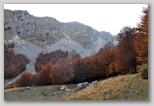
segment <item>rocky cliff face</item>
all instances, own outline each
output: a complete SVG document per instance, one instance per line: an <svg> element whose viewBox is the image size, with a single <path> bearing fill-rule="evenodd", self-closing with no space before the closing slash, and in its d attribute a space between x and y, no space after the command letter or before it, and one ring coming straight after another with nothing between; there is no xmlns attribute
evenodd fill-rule
<svg viewBox="0 0 154 106"><path fill-rule="evenodd" d="M80 23L76 22L72 22L64 23L60 22L55 19L51 17L35 17L31 15L26 11L16 10L17 11L4 10L4 28L5 40L9 39L17 35L21 38L25 40L41 47L43 47L47 45L51 46L54 44L55 44L63 39L75 42L81 45L84 49L89 50L92 52L90 53L98 52L98 50L104 46L107 42L113 40L113 38L111 34L106 32L98 32L97 30L93 29L90 27Z"/></svg>

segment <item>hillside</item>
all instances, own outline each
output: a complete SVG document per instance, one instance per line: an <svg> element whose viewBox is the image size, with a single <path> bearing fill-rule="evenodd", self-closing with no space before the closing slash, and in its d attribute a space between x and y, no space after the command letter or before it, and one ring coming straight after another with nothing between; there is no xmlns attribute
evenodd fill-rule
<svg viewBox="0 0 154 106"><path fill-rule="evenodd" d="M148 93L148 81L147 79L145 80L142 79L140 73L136 73L138 74L119 76L115 77L104 80L101 80L94 84L90 84L85 88L80 90L76 90L76 88L77 84L67 84L66 86L71 90L70 92L66 92L60 93L60 86L62 85L41 86L37 87L31 87L27 89L25 88L19 88L9 89L4 91L4 99L7 100L149 100Z"/></svg>
<svg viewBox="0 0 154 106"><path fill-rule="evenodd" d="M20 54L24 55L28 58L30 62L26 65L26 72L30 72L34 74L36 73L35 67L34 65L37 57L41 52L45 53L58 50L66 51L71 52L75 49L75 52L80 54L81 58L88 56L90 56L97 52L102 48L110 41L115 45L118 43L116 39L116 36L113 36L108 32L103 31L99 32L91 27L78 22L70 22L64 23L59 21L52 17L36 17L28 13L28 11L18 10L13 11L5 9L4 12L4 37L5 43L11 42L15 44L15 46L13 50L15 54ZM20 77L20 75L12 79L6 80L4 85L7 86L10 82L10 84Z"/></svg>
<svg viewBox="0 0 154 106"><path fill-rule="evenodd" d="M148 73L148 26L148 8L144 8L142 14L141 20L136 27L124 26L119 32L117 36L112 36L110 32L102 31L98 31L87 25L75 21L71 22L61 22L52 17L37 17L30 14L26 11L17 10L13 11L4 9L4 80L4 99L7 100L144 100L149 101L148 78L149 78Z"/></svg>

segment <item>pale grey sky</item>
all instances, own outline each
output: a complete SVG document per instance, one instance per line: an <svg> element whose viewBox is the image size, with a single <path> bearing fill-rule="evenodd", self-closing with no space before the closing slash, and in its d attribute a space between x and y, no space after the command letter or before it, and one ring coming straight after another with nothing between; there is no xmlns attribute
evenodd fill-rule
<svg viewBox="0 0 154 106"><path fill-rule="evenodd" d="M140 17L142 14L142 9L147 5L143 4L4 4L4 8L6 9L15 10L27 10L30 14L35 16L42 17L47 16L56 18L58 21L63 22L67 22L76 21L90 26L95 29L99 31L105 31L109 32L114 35L116 35L124 26L128 26L132 27L136 26L139 21L140 23Z"/></svg>

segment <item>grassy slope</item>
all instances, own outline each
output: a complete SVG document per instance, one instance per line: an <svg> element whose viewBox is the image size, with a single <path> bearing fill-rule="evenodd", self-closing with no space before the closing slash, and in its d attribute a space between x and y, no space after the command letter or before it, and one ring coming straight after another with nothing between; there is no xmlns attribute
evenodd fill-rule
<svg viewBox="0 0 154 106"><path fill-rule="evenodd" d="M143 80L140 75L140 73L136 73L138 74L130 75L120 76L112 78L105 80L101 80L96 83L97 84L92 84L85 88L86 89L79 90L75 90L76 86L76 84L72 84L66 85L68 88L72 89L72 92L69 92L54 94L55 92L59 92L60 85L47 86L37 87L31 87L30 90L20 91L24 88L19 88L7 90L5 90L4 95L5 93L4 98L6 100L148 100L148 80ZM42 93L46 93L50 95L47 96L43 95Z"/></svg>

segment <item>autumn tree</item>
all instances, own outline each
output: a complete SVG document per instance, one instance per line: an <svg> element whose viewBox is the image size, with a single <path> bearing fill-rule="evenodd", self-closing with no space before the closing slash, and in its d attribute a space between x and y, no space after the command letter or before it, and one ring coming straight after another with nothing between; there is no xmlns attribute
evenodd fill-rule
<svg viewBox="0 0 154 106"><path fill-rule="evenodd" d="M73 65L74 67L74 82L93 81L91 80L101 79L103 78L104 79L112 75L113 76L117 75L116 74L116 71L115 73L113 62L114 64L114 57L115 47L112 42L110 42L108 43L103 47L105 48L100 49L100 51L93 56L89 57L89 56L83 58L79 60L74 61ZM110 66L111 62L112 64L110 68Z"/></svg>
<svg viewBox="0 0 154 106"><path fill-rule="evenodd" d="M68 52L68 51L65 52L61 50L58 50L48 53L45 54L41 53L39 55L36 59L35 66L36 71L39 72L41 70L42 66L43 66L51 62L54 64L56 64L56 62L63 58L67 58L69 60L76 60L80 59L81 55L80 57L80 53L79 55L75 50L72 50L72 52Z"/></svg>
<svg viewBox="0 0 154 106"><path fill-rule="evenodd" d="M94 66L94 70L98 70L96 71L100 73L98 74L100 74L102 78L104 78L108 77L110 73L109 72L109 66L113 61L114 63L114 57L115 47L112 42L109 42L101 49L100 50L94 57L93 62Z"/></svg>
<svg viewBox="0 0 154 106"><path fill-rule="evenodd" d="M74 72L72 64L68 59L64 58L62 60L61 58L58 62L57 60L57 63L52 66L50 72L51 83L54 84L58 84L71 83L73 80L73 75L74 77L73 70Z"/></svg>
<svg viewBox="0 0 154 106"><path fill-rule="evenodd" d="M147 79L148 78L148 7L144 8L143 9L143 14L141 18L141 22L138 25L135 37L134 48L137 54L136 58L137 57L138 66L139 64L140 66L139 70L143 70L141 72L141 76L143 79ZM145 67L146 65L147 67Z"/></svg>
<svg viewBox="0 0 154 106"><path fill-rule="evenodd" d="M41 69L41 67L51 62L54 64L55 64L58 59L62 58L66 58L68 56L68 52L66 52L68 51L64 52L60 50L58 50L48 53L45 54L41 53L39 55L36 59L35 66L36 71L39 72Z"/></svg>
<svg viewBox="0 0 154 106"><path fill-rule="evenodd" d="M66 58L64 58L60 61L62 62L57 63L60 64L63 70L62 76L61 76L65 84L66 83L71 83L73 81L74 73L73 74L74 70L73 65L71 62L72 61ZM81 56L77 54L79 57Z"/></svg>
<svg viewBox="0 0 154 106"><path fill-rule="evenodd" d="M93 64L94 66L93 61L93 57L91 57L87 56L87 57L81 59L77 61L76 62L75 66L74 67L74 81L76 82L91 81L97 79L98 75L97 77L98 73L94 70Z"/></svg>
<svg viewBox="0 0 154 106"><path fill-rule="evenodd" d="M85 81L84 76L86 74L85 71L86 68L84 62L83 63L82 59L74 61L73 65L74 71L74 78L73 82L75 82L76 83Z"/></svg>
<svg viewBox="0 0 154 106"><path fill-rule="evenodd" d="M135 39L135 33L136 29L134 28L127 27L123 27L123 28L118 35L118 39L119 43L117 46L115 54L115 66L116 72L121 73L119 74L124 74L129 73L136 72L136 53L133 46L133 43Z"/></svg>
<svg viewBox="0 0 154 106"><path fill-rule="evenodd" d="M42 66L42 67L38 75L39 75L38 79L39 81L39 85L47 85L51 84L50 77L50 71L52 64L49 63L44 66Z"/></svg>
<svg viewBox="0 0 154 106"><path fill-rule="evenodd" d="M9 79L15 77L21 73L26 70L26 64L30 63L29 62L29 60L25 55L19 54L14 54L13 47L15 46L14 43L7 43L9 44L4 44L4 55L5 53L4 58L4 79Z"/></svg>
<svg viewBox="0 0 154 106"><path fill-rule="evenodd" d="M22 74L17 83L18 86L20 87L31 86L33 84L34 76L32 73L25 72L23 73Z"/></svg>
<svg viewBox="0 0 154 106"><path fill-rule="evenodd" d="M140 65L146 63L148 63L148 8L149 7L143 9L143 16L141 17L141 21L138 25L135 37L134 47L136 52L137 52L137 60L139 64Z"/></svg>
<svg viewBox="0 0 154 106"><path fill-rule="evenodd" d="M51 67L50 75L51 79L51 83L54 84L64 83L63 82L63 80L61 80L62 72L63 72L62 67L58 64L54 65Z"/></svg>
<svg viewBox="0 0 154 106"><path fill-rule="evenodd" d="M112 77L117 75L116 71L115 70L114 62L111 62L109 66L108 75Z"/></svg>
<svg viewBox="0 0 154 106"><path fill-rule="evenodd" d="M40 85L39 78L39 73L35 73L37 74L34 74L34 78L33 83L34 86L39 86Z"/></svg>

